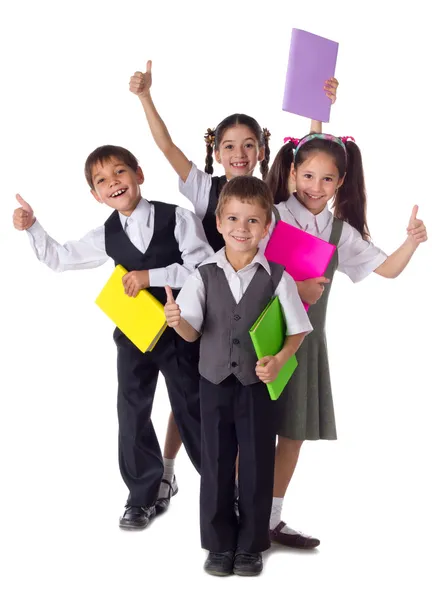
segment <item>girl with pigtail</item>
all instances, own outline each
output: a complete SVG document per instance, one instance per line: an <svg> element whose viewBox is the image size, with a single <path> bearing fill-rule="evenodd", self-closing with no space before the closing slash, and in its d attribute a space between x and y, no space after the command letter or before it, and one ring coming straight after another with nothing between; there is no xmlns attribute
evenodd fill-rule
<svg viewBox="0 0 432 600"><path fill-rule="evenodd" d="M319 540L289 528L281 519L282 503L296 466L303 440L336 439L336 433L325 332L326 309L334 273L337 269L349 276L353 282L358 282L374 271L385 278L395 278L404 270L420 243L428 240L424 223L417 218L418 207L414 206L409 220L406 239L397 251L388 256L371 242L366 215L366 196L361 153L353 138L338 138L328 134L310 134L299 140L288 138L276 156L266 181L272 192L281 220L333 244L337 247L324 277L297 282L299 294L303 301L311 305L308 314L313 330L305 339L297 353L298 367L278 401L279 425L275 465L274 495L270 526L270 536L273 541L289 546L311 548L318 546ZM332 201L333 215L327 206Z"/></svg>
<svg viewBox="0 0 432 600"><path fill-rule="evenodd" d="M209 243L216 252L225 245L216 227L215 212L218 198L224 184L234 176L252 175L259 161L261 175L264 180L268 174L270 155L269 143L270 133L267 129L262 129L255 119L247 115L237 113L224 118L215 129L208 129L204 137L206 144L205 171L199 170L173 142L167 129L153 103L150 92L152 82L151 61L147 61L146 73L136 72L130 79L130 91L138 96L144 109L151 132L156 143L178 175L180 192L188 198L193 205L197 215L202 221ZM337 80L333 78L325 83L324 89L327 96L334 102L336 98ZM213 160L222 165L225 172L223 176L213 176ZM312 121L312 131L321 131L321 122Z"/></svg>
<svg viewBox="0 0 432 600"><path fill-rule="evenodd" d="M178 175L180 192L187 197L194 207L196 215L201 219L209 243L216 252L225 245L222 235L217 231L215 213L219 196L223 187L227 181L236 176L252 175L259 161L261 175L264 180L268 174L270 154L269 145L270 131L261 128L255 119L245 114L234 114L223 119L215 129L208 129L204 137L206 145L205 171L199 170L173 142L165 124L158 113L151 98L150 89L152 84L151 61L147 61L146 73L136 72L130 79L130 91L138 96L144 109L151 132L156 143ZM159 500L165 499L167 508L171 496L177 492L177 485L174 474L174 460L181 446L181 439L171 412L169 419L164 450L164 475L159 494ZM338 81L333 78L325 82L324 91L334 104ZM224 176L213 176L213 163L214 159L224 168ZM312 121L311 130L321 132L321 122Z"/></svg>

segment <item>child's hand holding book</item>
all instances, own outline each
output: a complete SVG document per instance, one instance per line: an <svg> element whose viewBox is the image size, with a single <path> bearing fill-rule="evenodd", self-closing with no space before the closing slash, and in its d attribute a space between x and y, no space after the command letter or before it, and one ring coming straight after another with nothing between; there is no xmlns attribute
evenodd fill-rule
<svg viewBox="0 0 432 600"><path fill-rule="evenodd" d="M260 380L264 383L270 383L276 379L282 366L277 356L266 356L257 361L256 368L256 374Z"/></svg>

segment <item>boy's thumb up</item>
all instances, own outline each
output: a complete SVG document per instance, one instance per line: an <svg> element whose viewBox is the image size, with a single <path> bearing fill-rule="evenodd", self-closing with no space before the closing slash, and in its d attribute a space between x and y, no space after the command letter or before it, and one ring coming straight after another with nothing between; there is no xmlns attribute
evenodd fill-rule
<svg viewBox="0 0 432 600"><path fill-rule="evenodd" d="M167 304L175 304L175 300L173 296L172 290L170 286L165 286L165 289L167 297Z"/></svg>
<svg viewBox="0 0 432 600"><path fill-rule="evenodd" d="M16 194L16 199L23 209L28 213L29 213L29 216L33 215L33 210L29 204L19 195L21 194Z"/></svg>

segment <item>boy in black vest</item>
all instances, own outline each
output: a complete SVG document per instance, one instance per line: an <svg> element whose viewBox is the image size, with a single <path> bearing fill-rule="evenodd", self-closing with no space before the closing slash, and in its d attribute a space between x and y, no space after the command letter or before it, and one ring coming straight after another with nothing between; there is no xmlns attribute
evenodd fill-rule
<svg viewBox="0 0 432 600"><path fill-rule="evenodd" d="M17 229L26 229L37 258L55 271L98 267L111 257L115 263L123 265L128 272L123 279L125 293L135 297L141 289L147 288L161 302L165 301L164 285L179 289L195 267L214 252L207 243L200 220L188 210L169 204L147 201L141 197L140 184L144 183L144 175L135 157L126 149L115 146L102 146L90 154L85 165L85 176L95 199L115 209L104 225L92 231L81 239L61 245L49 236L35 218L32 208L18 194L17 199L22 206L14 211L14 224ZM174 416L187 451L195 467L200 470L200 420L198 360L199 349L197 344L187 344L170 329L166 330L152 352L143 353L117 328L113 337L117 346L119 443L119 461L121 474L129 490L126 509L119 526L126 529L143 529L155 515L166 510L171 495L177 491L175 480L166 482L170 491L167 497L157 498L164 471L160 448L151 420L152 405L159 371L164 375Z"/></svg>
<svg viewBox="0 0 432 600"><path fill-rule="evenodd" d="M265 183L255 177L244 176L231 179L223 189L217 207L217 226L225 241L225 247L209 258L187 279L176 302L168 286L165 309L168 325L187 341L194 342L201 336L199 371L200 375L202 458L200 512L202 546L210 551L204 567L212 575L258 575L262 569L261 552L269 547L268 520L271 512L276 431L275 404L270 398L265 384L275 379L281 367L297 350L307 332L312 329L293 280L280 265L268 262L257 246L267 233L270 224L273 204L271 194ZM248 331L274 295L279 297L289 329L283 349L276 355L257 360ZM234 512L235 466L237 451L239 455L239 521Z"/></svg>

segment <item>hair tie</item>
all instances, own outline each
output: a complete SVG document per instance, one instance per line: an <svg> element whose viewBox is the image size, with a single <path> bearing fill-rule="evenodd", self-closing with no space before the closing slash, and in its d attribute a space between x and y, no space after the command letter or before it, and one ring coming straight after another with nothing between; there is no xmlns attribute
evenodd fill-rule
<svg viewBox="0 0 432 600"><path fill-rule="evenodd" d="M209 146L213 146L215 141L215 130L210 128L208 128L206 134L204 135L204 139L207 145Z"/></svg>
<svg viewBox="0 0 432 600"><path fill-rule="evenodd" d="M353 140L351 141L355 142L355 138L351 136L341 136L340 138L343 143L346 144L348 140Z"/></svg>
<svg viewBox="0 0 432 600"><path fill-rule="evenodd" d="M268 141L271 136L271 135L270 131L266 128L263 128L263 135L265 140Z"/></svg>
<svg viewBox="0 0 432 600"><path fill-rule="evenodd" d="M284 144L291 141L295 148L298 144L299 143L299 139L298 138L290 137L285 137L284 140Z"/></svg>

